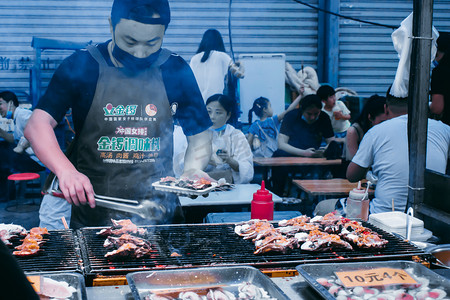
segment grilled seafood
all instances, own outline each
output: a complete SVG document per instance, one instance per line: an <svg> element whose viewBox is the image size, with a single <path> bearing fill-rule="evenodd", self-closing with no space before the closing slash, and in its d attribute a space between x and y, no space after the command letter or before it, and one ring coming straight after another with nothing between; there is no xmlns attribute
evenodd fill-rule
<svg viewBox="0 0 450 300"><path fill-rule="evenodd" d="M129 258L140 258L145 257L150 255L151 249L146 248L144 247L140 247L132 243L125 243L117 249L106 253L105 257L112 260L118 259Z"/></svg>
<svg viewBox="0 0 450 300"><path fill-rule="evenodd" d="M146 234L147 230L143 228L139 228L129 219L117 220L111 219L112 223L113 223L112 227L100 230L97 234L103 236L108 236L112 235L119 236L123 234L130 233L136 234L142 236Z"/></svg>
<svg viewBox="0 0 450 300"><path fill-rule="evenodd" d="M353 250L352 246L347 242L341 239L339 235L324 233L326 232L313 231L315 232L311 232L306 242L301 245L301 249L307 251L328 251L332 249L335 250L341 249L348 250Z"/></svg>
<svg viewBox="0 0 450 300"><path fill-rule="evenodd" d="M6 245L13 245L10 241L11 239L16 237L22 234L27 232L25 228L19 225L11 224L2 224L4 223L0 224L0 238L5 244Z"/></svg>
<svg viewBox="0 0 450 300"><path fill-rule="evenodd" d="M168 177L161 178L159 182L162 185L173 186L195 190L200 190L205 189L209 187L211 187L211 181L207 179L203 178L195 179L196 180L186 179L177 179L171 176L166 176Z"/></svg>
<svg viewBox="0 0 450 300"><path fill-rule="evenodd" d="M324 216L319 216L311 218L304 216L296 217L289 220L283 220L278 223L279 227L275 228L271 223L265 220L257 220L255 219L244 222L236 223L234 232L245 239L252 239L255 245L255 254L265 253L270 251L285 252L295 248L299 248L306 251L314 251L351 250L355 247L361 249L379 249L385 247L388 241L384 239L377 233L368 228L363 226L360 222L341 217L333 213L330 213Z"/></svg>
<svg viewBox="0 0 450 300"><path fill-rule="evenodd" d="M283 220L279 221L278 225L282 227L287 226L294 226L301 225L307 223L311 220L311 218L306 216L307 215L303 215L287 220Z"/></svg>
<svg viewBox="0 0 450 300"><path fill-rule="evenodd" d="M17 251L13 251L13 255L21 257L32 256L36 255L42 251L41 247L46 241L41 234L49 234L47 228L34 227L30 231L24 238L21 245L15 247Z"/></svg>
<svg viewBox="0 0 450 300"><path fill-rule="evenodd" d="M145 247L149 249L151 248L151 245L149 241L142 238L133 236L129 234L124 234L119 237L109 236L108 236L104 243L104 247L107 248L111 248L115 247L118 248L124 244L126 243L130 243L134 244L139 247Z"/></svg>

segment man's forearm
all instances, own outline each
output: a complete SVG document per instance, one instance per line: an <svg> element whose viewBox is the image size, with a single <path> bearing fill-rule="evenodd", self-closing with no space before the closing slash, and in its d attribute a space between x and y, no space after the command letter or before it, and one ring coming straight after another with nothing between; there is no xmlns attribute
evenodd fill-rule
<svg viewBox="0 0 450 300"><path fill-rule="evenodd" d="M53 127L50 123L43 121L43 117L42 113L38 112L31 116L24 131L24 136L30 143L35 154L44 165L57 175L66 170L75 169L75 168L62 151L55 136Z"/></svg>
<svg viewBox="0 0 450 300"><path fill-rule="evenodd" d="M305 151L301 149L294 147L286 143L281 143L278 148L288 153L293 155L294 156L305 156Z"/></svg>
<svg viewBox="0 0 450 300"><path fill-rule="evenodd" d="M212 151L211 148L211 139L209 134L206 130L196 135L188 137L188 145L185 156L184 171L195 169L204 170L208 164L210 160Z"/></svg>

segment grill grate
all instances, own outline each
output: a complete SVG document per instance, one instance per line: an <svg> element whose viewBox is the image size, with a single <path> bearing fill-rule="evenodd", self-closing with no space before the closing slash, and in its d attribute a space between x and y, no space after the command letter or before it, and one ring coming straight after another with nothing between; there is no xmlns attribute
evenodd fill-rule
<svg viewBox="0 0 450 300"><path fill-rule="evenodd" d="M97 236L96 232L104 227L92 228L83 228L78 231L86 273L106 275L111 274L123 274L133 271L163 268L181 268L218 265L249 265L257 267L294 267L299 264L315 262L369 260L381 260L406 258L410 260L412 256L426 254L413 245L393 235L383 231L365 222L364 226L368 227L381 234L389 243L385 249L375 251L371 250L340 251L323 253L307 252L295 249L286 254L276 253L267 253L263 255L253 255L254 245L250 240L244 240L234 233L234 224L163 225L146 227L149 232L147 238L154 246L155 251L150 258L121 261L108 261L104 256L107 251L103 246L105 238ZM170 256L174 251L182 256Z"/></svg>
<svg viewBox="0 0 450 300"><path fill-rule="evenodd" d="M16 259L21 268L26 272L81 272L82 268L81 255L78 243L74 237L74 232L71 230L62 230L60 231L49 231L50 234L46 237L47 239L46 243L40 246L44 250L36 256L28 257L16 257ZM17 239L13 243L14 247L19 245L23 242Z"/></svg>

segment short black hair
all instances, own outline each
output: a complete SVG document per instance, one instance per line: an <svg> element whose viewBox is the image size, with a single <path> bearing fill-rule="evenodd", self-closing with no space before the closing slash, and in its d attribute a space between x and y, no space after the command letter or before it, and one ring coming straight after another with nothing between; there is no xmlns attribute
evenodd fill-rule
<svg viewBox="0 0 450 300"><path fill-rule="evenodd" d="M300 112L302 113L307 109L311 107L315 107L321 109L322 109L322 103L320 97L316 95L312 94L306 96L301 99L299 104L300 108Z"/></svg>
<svg viewBox="0 0 450 300"><path fill-rule="evenodd" d="M328 97L335 95L335 91L334 88L329 85L324 85L320 86L316 93L320 98L320 99L324 101L328 99Z"/></svg>
<svg viewBox="0 0 450 300"><path fill-rule="evenodd" d="M135 21L146 24L160 24L165 25L165 30L170 22L170 9L169 4L167 0L114 0L111 11L111 21L113 28L119 23L122 18ZM160 15L159 19L152 16L156 13Z"/></svg>
<svg viewBox="0 0 450 300"><path fill-rule="evenodd" d="M1 98L7 102L12 101L14 106L17 107L19 106L19 102L17 97L15 93L11 91L2 91L4 92L0 92L0 98Z"/></svg>

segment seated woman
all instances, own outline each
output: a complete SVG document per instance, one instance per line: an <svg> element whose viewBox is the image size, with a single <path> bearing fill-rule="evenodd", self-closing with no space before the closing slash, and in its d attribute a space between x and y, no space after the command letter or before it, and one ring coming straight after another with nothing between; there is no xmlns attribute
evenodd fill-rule
<svg viewBox="0 0 450 300"><path fill-rule="evenodd" d="M348 128L346 138L346 146L345 157L347 161L351 161L351 160L356 153L358 149L360 143L365 133L372 127L386 120L387 116L385 110L386 98L375 94L368 99L361 112L361 113L352 125Z"/></svg>
<svg viewBox="0 0 450 300"><path fill-rule="evenodd" d="M321 113L322 105L321 99L316 94L308 95L301 99L299 108L287 113L282 123L278 140L278 149L272 157L287 156L318 157L322 156L322 152L318 151L323 139L327 144L334 140L334 134L330 119L327 114ZM283 194L288 174L293 171L292 168L286 167L273 168L272 181L273 186L272 191L281 196Z"/></svg>
<svg viewBox="0 0 450 300"><path fill-rule="evenodd" d="M211 177L217 180L224 177L228 182L239 183L248 183L252 180L254 172L253 167L253 156L249 145L243 133L226 122L230 119L235 110L235 101L226 95L216 94L207 99L206 107L213 125L211 126L212 142L212 154L211 159L206 171Z"/></svg>

